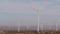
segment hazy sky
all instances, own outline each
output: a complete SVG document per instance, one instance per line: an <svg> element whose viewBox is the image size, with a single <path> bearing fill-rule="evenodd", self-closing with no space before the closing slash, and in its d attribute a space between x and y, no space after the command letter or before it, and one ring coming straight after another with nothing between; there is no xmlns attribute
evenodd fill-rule
<svg viewBox="0 0 60 34"><path fill-rule="evenodd" d="M17 25L19 21L20 25L37 25L37 20L36 22L37 16L36 10L33 9L35 8L39 8L40 13L39 11L40 19L39 17L40 21L40 24L49 25L55 25L57 23L59 26L60 22L60 0L0 0L0 25L14 26L18 26Z"/></svg>

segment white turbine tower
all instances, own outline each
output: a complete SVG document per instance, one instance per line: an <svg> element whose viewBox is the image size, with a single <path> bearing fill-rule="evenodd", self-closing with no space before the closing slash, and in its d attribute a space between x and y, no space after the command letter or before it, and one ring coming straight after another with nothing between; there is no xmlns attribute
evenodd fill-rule
<svg viewBox="0 0 60 34"><path fill-rule="evenodd" d="M18 22L18 32L20 32L20 24Z"/></svg>
<svg viewBox="0 0 60 34"><path fill-rule="evenodd" d="M18 16L18 25L17 23L18 27L18 32L20 32L20 20Z"/></svg>
<svg viewBox="0 0 60 34"><path fill-rule="evenodd" d="M56 31L58 31L58 27L57 24L58 20L56 16Z"/></svg>
<svg viewBox="0 0 60 34"><path fill-rule="evenodd" d="M34 8L35 11L36 9L37 15L37 31L39 34L39 9L38 8Z"/></svg>
<svg viewBox="0 0 60 34"><path fill-rule="evenodd" d="M56 31L58 31L58 27L60 20L58 16L56 18L57 22L56 23Z"/></svg>

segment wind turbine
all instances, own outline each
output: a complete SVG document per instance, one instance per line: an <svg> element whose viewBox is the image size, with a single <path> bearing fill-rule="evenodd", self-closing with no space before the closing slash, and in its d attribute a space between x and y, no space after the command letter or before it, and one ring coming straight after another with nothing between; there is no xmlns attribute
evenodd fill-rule
<svg viewBox="0 0 60 34"><path fill-rule="evenodd" d="M37 23L38 23L37 27L37 31L39 34L39 9L35 8L33 9L36 10L37 16Z"/></svg>
<svg viewBox="0 0 60 34"><path fill-rule="evenodd" d="M58 19L59 17L58 15L56 18L57 22L56 23L56 31L58 31L58 24L60 21L60 19Z"/></svg>
<svg viewBox="0 0 60 34"><path fill-rule="evenodd" d="M56 20L56 31L58 31L57 21L58 21L57 16L56 18L57 22Z"/></svg>
<svg viewBox="0 0 60 34"><path fill-rule="evenodd" d="M20 26L18 22L18 32L20 32Z"/></svg>
<svg viewBox="0 0 60 34"><path fill-rule="evenodd" d="M20 25L19 16L18 19L18 32L20 32Z"/></svg>

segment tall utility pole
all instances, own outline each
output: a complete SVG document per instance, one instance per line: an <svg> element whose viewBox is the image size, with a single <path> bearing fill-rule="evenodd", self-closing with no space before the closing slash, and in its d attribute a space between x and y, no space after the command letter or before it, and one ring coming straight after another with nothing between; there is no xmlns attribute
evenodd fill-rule
<svg viewBox="0 0 60 34"><path fill-rule="evenodd" d="M39 9L34 8L35 11L36 9L37 17L37 31L39 34Z"/></svg>

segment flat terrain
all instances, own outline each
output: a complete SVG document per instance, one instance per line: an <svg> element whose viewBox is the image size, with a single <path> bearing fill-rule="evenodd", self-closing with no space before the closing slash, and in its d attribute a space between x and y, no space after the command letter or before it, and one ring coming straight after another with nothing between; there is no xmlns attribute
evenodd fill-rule
<svg viewBox="0 0 60 34"><path fill-rule="evenodd" d="M33 32L20 32L22 33L14 32L1 32L0 34L60 34L60 32L39 32L41 33Z"/></svg>

